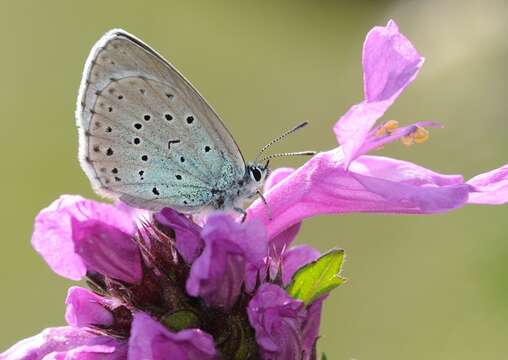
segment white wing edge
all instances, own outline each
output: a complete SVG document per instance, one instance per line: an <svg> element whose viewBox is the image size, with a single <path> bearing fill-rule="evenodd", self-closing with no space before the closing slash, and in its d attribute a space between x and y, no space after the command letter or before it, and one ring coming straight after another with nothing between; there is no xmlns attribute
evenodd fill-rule
<svg viewBox="0 0 508 360"><path fill-rule="evenodd" d="M87 85L87 81L89 77L92 64L98 53L109 41L120 35L124 35L132 38L142 43L143 42L129 33L121 29L112 29L104 34L93 46L86 60L82 76L78 93L75 115L77 128L78 128L78 139L79 143L78 150L78 160L83 170L89 179L93 189L96 193L104 197L112 199L118 199L120 195L105 189L99 180L96 172L88 159L88 140L85 134L87 130L84 128L90 125L86 124L83 117L84 109L82 104L86 93Z"/></svg>

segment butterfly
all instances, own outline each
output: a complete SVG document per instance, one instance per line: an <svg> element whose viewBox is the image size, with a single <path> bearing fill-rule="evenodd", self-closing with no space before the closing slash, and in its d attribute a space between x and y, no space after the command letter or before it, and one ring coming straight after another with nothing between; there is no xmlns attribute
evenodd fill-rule
<svg viewBox="0 0 508 360"><path fill-rule="evenodd" d="M110 30L94 45L86 62L77 101L76 119L79 132L79 160L95 191L102 196L120 200L131 206L156 211L168 206L183 213L193 213L214 210L232 210L245 214L243 203L257 194L264 199L260 190L269 172L269 160L274 157L288 155L311 155L315 152L285 153L259 159L260 155L272 144L306 125L302 124L286 132L266 145L260 152L255 161L246 164L237 144L216 113L192 85L168 62L154 50L137 38L122 30Z"/></svg>

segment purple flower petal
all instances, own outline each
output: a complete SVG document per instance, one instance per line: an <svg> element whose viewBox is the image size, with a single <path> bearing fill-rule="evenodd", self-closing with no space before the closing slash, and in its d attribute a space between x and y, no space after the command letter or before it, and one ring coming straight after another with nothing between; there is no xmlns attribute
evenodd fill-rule
<svg viewBox="0 0 508 360"><path fill-rule="evenodd" d="M265 192L270 190L270 189L281 181L292 173L296 169L290 168L278 168L271 172L271 173L264 183L264 190Z"/></svg>
<svg viewBox="0 0 508 360"><path fill-rule="evenodd" d="M339 120L334 127L334 131L338 141L342 146L345 156L344 168L347 168L352 161L359 155L359 149L363 146L364 141L375 122L383 115L390 105L386 101L381 103L369 103L365 101L351 107Z"/></svg>
<svg viewBox="0 0 508 360"><path fill-rule="evenodd" d="M430 186L464 185L464 180L462 175L447 175L438 173L410 162L386 157L376 156L361 156L351 165L350 170L357 174L383 179L395 182L399 182L404 184L425 187Z"/></svg>
<svg viewBox="0 0 508 360"><path fill-rule="evenodd" d="M304 353L310 357L312 353L319 336L319 330L322 310L323 302L326 297L324 297L313 302L307 309L307 315L303 325L302 333L303 339L303 347Z"/></svg>
<svg viewBox="0 0 508 360"><path fill-rule="evenodd" d="M264 195L273 212L273 219L269 221L262 202L257 199L248 210L248 219L262 221L267 227L269 240L286 229L308 217L320 214L363 212L421 214L443 212L462 206L468 198L469 186L460 181L461 177L441 175L416 165L396 160L379 157L366 157L365 163L356 161L353 165L356 172L344 170L342 150L339 148L317 155ZM397 168L407 167L405 171L388 172L387 170Z"/></svg>
<svg viewBox="0 0 508 360"><path fill-rule="evenodd" d="M366 137L375 123L393 103L404 89L414 80L424 61L408 39L400 33L396 23L390 19L386 27L376 27L371 30L366 37L363 49L364 101L354 106L339 120L334 129L339 142L343 147L345 157L344 166L347 168L353 159L358 156L358 152L364 143Z"/></svg>
<svg viewBox="0 0 508 360"><path fill-rule="evenodd" d="M134 208L128 205L120 200L116 200L114 204L115 207L126 214L128 218L132 219L135 223L136 224L136 228L139 228L142 222L147 220L150 219L151 213L150 211L143 209Z"/></svg>
<svg viewBox="0 0 508 360"><path fill-rule="evenodd" d="M390 20L385 27L374 27L367 35L364 43L362 60L364 75L364 95L367 102L375 102L388 100L398 96L414 79L423 63L423 59L408 39L402 34L401 34L397 25L393 20Z"/></svg>
<svg viewBox="0 0 508 360"><path fill-rule="evenodd" d="M251 326L254 328L257 342L259 346L262 359L292 360L296 359L300 359L303 349L303 340L302 327L307 315L303 302L293 299L281 288L273 284L264 284L263 283L249 303L248 308L248 315Z"/></svg>
<svg viewBox="0 0 508 360"><path fill-rule="evenodd" d="M192 267L191 272L186 284L187 292L192 296L200 296L205 299L208 304L212 306L228 308L234 305L240 293L245 274L245 261L242 249L237 245L227 240L223 241L219 240L207 242L203 253L195 262Z"/></svg>
<svg viewBox="0 0 508 360"><path fill-rule="evenodd" d="M156 220L163 226L170 228L175 232L175 244L178 251L187 264L192 264L194 261L200 254L203 248L204 244L200 237L201 228L193 222L188 219L185 215L181 214L170 208L166 208L155 215Z"/></svg>
<svg viewBox="0 0 508 360"><path fill-rule="evenodd" d="M247 263L245 267L245 271L244 280L245 291L250 294L256 289L259 284L265 282L269 275L270 265L274 266L273 265L268 257L257 263Z"/></svg>
<svg viewBox="0 0 508 360"><path fill-rule="evenodd" d="M184 330L177 333L172 332L146 314L140 312L135 314L131 330L131 336L129 342L129 360L139 360L143 359L158 360L172 359L173 360L187 360L198 359L202 360L213 359L218 359L218 357L212 337L199 329Z"/></svg>
<svg viewBox="0 0 508 360"><path fill-rule="evenodd" d="M67 297L65 302L67 306L65 316L66 320L69 325L77 327L86 327L92 325L99 325L108 326L112 325L114 320L112 313L105 307L108 305L109 301L104 298L99 296L87 289L76 287L71 287L68 291Z"/></svg>
<svg viewBox="0 0 508 360"><path fill-rule="evenodd" d="M79 255L88 270L101 273L111 278L118 279L133 284L139 283L143 276L142 272L141 259L138 247L130 235L99 220L88 220L80 222L72 218L72 235L75 247L75 253Z"/></svg>
<svg viewBox="0 0 508 360"><path fill-rule="evenodd" d="M186 285L187 291L191 296L201 296L209 305L213 306L229 308L236 302L246 275L246 267L250 264L260 264L267 253L266 233L263 226L259 223L251 222L244 224L236 223L229 215L222 213L215 213L209 216L201 235L205 245L203 252L194 262Z"/></svg>
<svg viewBox="0 0 508 360"><path fill-rule="evenodd" d="M472 188L469 196L468 203L477 204L503 204L508 202L508 165L504 165L504 166L486 173L480 174L471 179L467 182Z"/></svg>
<svg viewBox="0 0 508 360"><path fill-rule="evenodd" d="M270 247L269 249L271 256L277 257L279 255L284 252L285 249L294 241L300 230L301 226L301 221L291 226L285 230L280 233L270 240Z"/></svg>
<svg viewBox="0 0 508 360"><path fill-rule="evenodd" d="M293 242L299 232L301 227L301 222L292 226L275 237L276 238L271 239L269 250L273 256L277 257L283 250ZM264 184L264 189L266 193L268 191L283 180L296 170L292 168L278 168L273 171Z"/></svg>
<svg viewBox="0 0 508 360"><path fill-rule="evenodd" d="M315 260L320 256L320 252L312 247L305 245L301 245L287 250L282 256L282 278L284 286L288 285L292 277L297 270L303 266Z"/></svg>
<svg viewBox="0 0 508 360"><path fill-rule="evenodd" d="M87 200L79 196L64 195L40 212L36 218L32 242L33 247L46 261L53 271L62 276L74 280L80 280L86 273L86 268L80 256L75 253L72 238L72 230L71 223L72 219L83 221L91 219L98 219L128 234L133 234L136 229L135 223L129 213L118 209L114 206Z"/></svg>
<svg viewBox="0 0 508 360"><path fill-rule="evenodd" d="M97 356L81 357L70 357L70 359L93 359L122 360L126 358L126 344L109 337L99 336L83 329L71 327L58 327L56 328L49 328L34 336L23 340L14 345L0 355L0 360L26 360L67 359L64 357L54 357L57 355L62 356L69 352L74 353L81 351L85 351L87 347L93 348Z"/></svg>
<svg viewBox="0 0 508 360"><path fill-rule="evenodd" d="M127 355L126 351L123 349L119 351L119 350L112 346L98 345L87 345L83 346L80 346L68 351L60 352L54 352L49 354L45 356L42 360L125 360Z"/></svg>

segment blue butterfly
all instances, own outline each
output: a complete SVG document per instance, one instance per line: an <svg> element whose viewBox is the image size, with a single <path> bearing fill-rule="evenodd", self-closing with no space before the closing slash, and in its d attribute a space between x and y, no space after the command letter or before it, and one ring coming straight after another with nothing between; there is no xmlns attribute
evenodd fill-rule
<svg viewBox="0 0 508 360"><path fill-rule="evenodd" d="M268 166L270 158L287 155L311 155L315 152L304 152L280 154L259 158L266 149L289 134L305 126L306 122L286 132L265 146L253 162L246 164L237 144L216 113L191 84L170 64L155 51L135 37L122 30L112 30L104 35L94 46L86 62L78 98L76 114L79 131L79 157L81 165L96 192L104 196L121 200L134 207L157 210L167 206L184 213L192 213L213 210L233 210L245 214L243 203L257 194L262 195L260 190L269 172Z"/></svg>

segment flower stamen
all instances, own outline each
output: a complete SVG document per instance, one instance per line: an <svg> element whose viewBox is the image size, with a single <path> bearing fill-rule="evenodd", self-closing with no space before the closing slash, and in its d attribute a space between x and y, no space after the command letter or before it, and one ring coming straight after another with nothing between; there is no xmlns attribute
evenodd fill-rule
<svg viewBox="0 0 508 360"><path fill-rule="evenodd" d="M419 144L423 143L427 141L429 137L429 131L422 127L416 125L416 129L408 135L401 137L401 142L406 146L410 146L414 144L414 143Z"/></svg>
<svg viewBox="0 0 508 360"><path fill-rule="evenodd" d="M376 131L375 136L380 137L387 135L390 135L393 131L397 129L399 125L398 121L394 120L389 120L384 124Z"/></svg>

